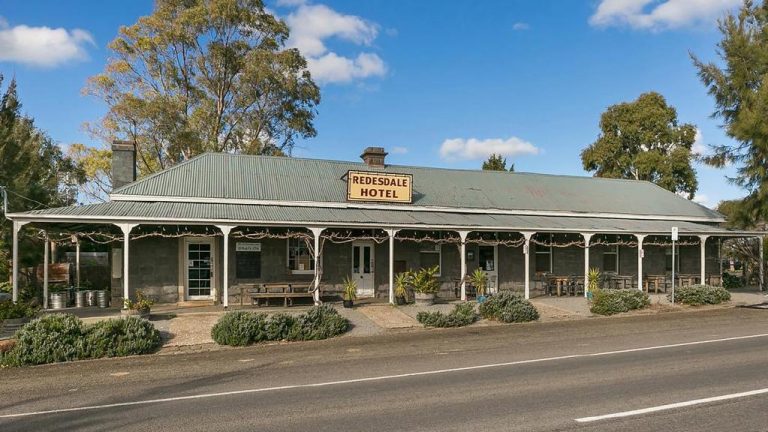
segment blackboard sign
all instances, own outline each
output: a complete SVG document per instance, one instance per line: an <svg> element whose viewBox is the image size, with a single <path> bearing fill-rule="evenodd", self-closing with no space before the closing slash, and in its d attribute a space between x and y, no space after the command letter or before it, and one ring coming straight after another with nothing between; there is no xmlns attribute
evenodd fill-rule
<svg viewBox="0 0 768 432"><path fill-rule="evenodd" d="M247 251L236 251L235 258L236 256L236 279L257 279L261 277L261 252Z"/></svg>

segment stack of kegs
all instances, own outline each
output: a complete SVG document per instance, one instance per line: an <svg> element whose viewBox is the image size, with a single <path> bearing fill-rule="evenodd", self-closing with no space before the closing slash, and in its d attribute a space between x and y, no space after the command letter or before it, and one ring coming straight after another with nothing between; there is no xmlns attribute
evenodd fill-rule
<svg viewBox="0 0 768 432"><path fill-rule="evenodd" d="M79 290L75 292L75 305L77 308L81 308L86 306L87 305L87 301L86 296L87 291L81 291Z"/></svg>
<svg viewBox="0 0 768 432"><path fill-rule="evenodd" d="M96 302L99 308L106 308L109 306L109 302L108 291L104 290L99 290L101 291L96 291Z"/></svg>

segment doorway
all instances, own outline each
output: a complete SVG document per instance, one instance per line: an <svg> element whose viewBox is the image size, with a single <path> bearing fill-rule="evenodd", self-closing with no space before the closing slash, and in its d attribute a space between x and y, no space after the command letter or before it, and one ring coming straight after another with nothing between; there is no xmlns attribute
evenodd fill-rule
<svg viewBox="0 0 768 432"><path fill-rule="evenodd" d="M352 277L357 283L358 289L356 294L360 297L374 297L374 246L373 242L352 242Z"/></svg>
<svg viewBox="0 0 768 432"><path fill-rule="evenodd" d="M211 239L189 239L185 242L186 270L185 274L186 300L207 300L212 299L214 283L214 241Z"/></svg>
<svg viewBox="0 0 768 432"><path fill-rule="evenodd" d="M488 285L487 287L488 293L496 293L498 284L498 246L494 245L495 246L480 245L478 249L479 268L486 273L488 280Z"/></svg>

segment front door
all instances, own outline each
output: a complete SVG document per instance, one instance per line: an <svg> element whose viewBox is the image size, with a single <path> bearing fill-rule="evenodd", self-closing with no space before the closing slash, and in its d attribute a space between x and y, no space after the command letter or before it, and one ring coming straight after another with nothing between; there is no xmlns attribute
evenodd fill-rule
<svg viewBox="0 0 768 432"><path fill-rule="evenodd" d="M212 291L214 279L213 253L214 247L213 239L191 239L186 242L186 294L187 300L199 300L212 298Z"/></svg>
<svg viewBox="0 0 768 432"><path fill-rule="evenodd" d="M493 293L497 292L498 277L497 258L497 246L479 246L478 249L479 266L486 274L488 278L488 283L487 287L489 293Z"/></svg>
<svg viewBox="0 0 768 432"><path fill-rule="evenodd" d="M357 281L358 290L357 293L359 297L374 297L374 244L371 242L353 242L352 249L352 278Z"/></svg>

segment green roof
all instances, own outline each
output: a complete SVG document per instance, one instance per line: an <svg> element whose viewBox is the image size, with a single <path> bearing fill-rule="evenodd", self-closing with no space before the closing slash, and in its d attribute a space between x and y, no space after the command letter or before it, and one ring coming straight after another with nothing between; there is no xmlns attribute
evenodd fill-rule
<svg viewBox="0 0 768 432"><path fill-rule="evenodd" d="M488 209L535 212L567 212L583 214L612 214L665 217L716 222L724 218L718 213L648 182L640 181L526 173L448 169L391 165L375 168L362 163L281 157L235 155L220 153L207 153L113 191L114 199L152 201L152 197L175 197L210 200L240 200L314 202L320 207L325 203L347 203L345 174L350 170L413 174L413 205L440 208ZM354 206L364 208L365 204L355 203Z"/></svg>
<svg viewBox="0 0 768 432"><path fill-rule="evenodd" d="M370 226L380 228L393 227L434 229L441 226L449 229L474 228L518 231L587 232L649 234L665 234L670 232L672 226L678 226L681 234L721 234L726 235L738 233L715 225L678 221L581 217L479 214L431 211L399 211L372 209L353 209L302 207L287 207L271 205L255 205L118 201L98 204L39 210L10 216L24 220L70 223L110 223L120 220L140 223L177 224L216 223L247 224L274 226L296 226L359 227Z"/></svg>

